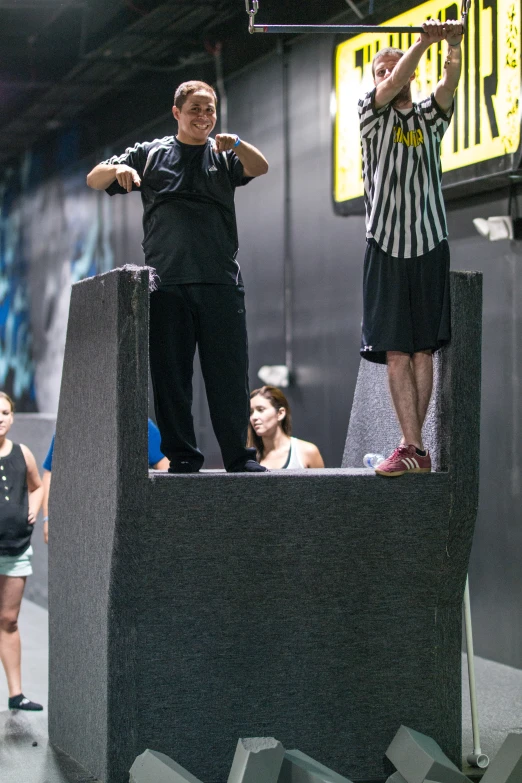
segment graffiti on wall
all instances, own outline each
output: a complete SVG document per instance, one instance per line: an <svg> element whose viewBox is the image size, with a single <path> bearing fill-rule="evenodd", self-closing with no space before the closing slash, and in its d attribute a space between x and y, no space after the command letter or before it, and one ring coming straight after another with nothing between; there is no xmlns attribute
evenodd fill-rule
<svg viewBox="0 0 522 783"><path fill-rule="evenodd" d="M32 360L31 341L27 280L27 259L24 253L22 237L23 231L21 210L17 201L17 191L24 192L29 170L25 158L18 170L11 169L6 172L4 180L0 185L0 387L11 395L20 409L27 410L36 410L34 382L34 368Z"/></svg>
<svg viewBox="0 0 522 783"><path fill-rule="evenodd" d="M33 186L37 162L28 153L18 167L7 171L0 185L0 387L13 396L18 410L56 413L58 403L71 285L83 278L109 270L115 265L111 239L111 200L104 194L89 190L85 184L86 169L70 170Z"/></svg>

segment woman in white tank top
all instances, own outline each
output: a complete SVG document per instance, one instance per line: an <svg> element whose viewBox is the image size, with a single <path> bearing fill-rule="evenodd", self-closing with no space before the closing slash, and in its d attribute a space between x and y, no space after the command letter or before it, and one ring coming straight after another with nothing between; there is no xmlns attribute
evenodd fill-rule
<svg viewBox="0 0 522 783"><path fill-rule="evenodd" d="M272 470L284 469L324 468L324 463L318 448L313 444L291 436L291 410L287 399L281 390L273 386L264 386L251 392L250 398L250 420L248 445L256 448L258 461L264 466Z"/></svg>

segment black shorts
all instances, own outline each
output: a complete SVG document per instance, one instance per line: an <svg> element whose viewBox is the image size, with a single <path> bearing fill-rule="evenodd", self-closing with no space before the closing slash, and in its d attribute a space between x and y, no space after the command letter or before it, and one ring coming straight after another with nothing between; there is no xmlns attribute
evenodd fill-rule
<svg viewBox="0 0 522 783"><path fill-rule="evenodd" d="M398 351L410 354L428 350L435 351L450 341L450 302L449 275L450 259L448 241L444 240L428 253L421 256L410 258L396 258L385 253L371 238L367 243L364 265L362 334L360 355L369 361L386 364L386 351Z"/></svg>

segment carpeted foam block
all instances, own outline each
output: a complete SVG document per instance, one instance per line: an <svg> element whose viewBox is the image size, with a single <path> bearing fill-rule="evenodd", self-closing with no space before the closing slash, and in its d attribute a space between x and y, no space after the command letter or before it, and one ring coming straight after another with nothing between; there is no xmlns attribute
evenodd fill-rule
<svg viewBox="0 0 522 783"><path fill-rule="evenodd" d="M286 752L283 761L280 774L278 779L278 783L352 783L348 779L310 757L298 750L291 750Z"/></svg>
<svg viewBox="0 0 522 783"><path fill-rule="evenodd" d="M482 783L521 783L522 779L522 734L515 734L513 733L508 735L500 749L482 778Z"/></svg>
<svg viewBox="0 0 522 783"><path fill-rule="evenodd" d="M202 782L170 758L164 754L153 750L148 749L136 758L130 770L129 777L129 783L200 783Z"/></svg>
<svg viewBox="0 0 522 783"><path fill-rule="evenodd" d="M443 752L435 740L405 726L401 726L387 750L386 755L403 777L407 783L425 783L428 779L434 783L466 783L467 779Z"/></svg>
<svg viewBox="0 0 522 783"><path fill-rule="evenodd" d="M239 738L227 783L277 783L285 751L281 743L271 737L256 737L252 738Z"/></svg>
<svg viewBox="0 0 522 783"><path fill-rule="evenodd" d="M444 432L451 434L448 455L450 470L388 481L363 470L276 471L257 475L204 473L181 476L149 474L147 460L148 280L140 273L116 270L73 286L62 383L51 496L53 527L49 582L50 608L49 734L51 741L106 783L122 783L134 759L147 747L157 749L210 783L225 783L238 737L275 735L287 747L301 747L348 779L382 779L390 772L382 753L400 724L411 725L437 740L457 765L461 758L461 605L476 514L480 385L480 276L457 273L451 295L454 309L453 342L443 361ZM151 710L150 693L163 694Z"/></svg>

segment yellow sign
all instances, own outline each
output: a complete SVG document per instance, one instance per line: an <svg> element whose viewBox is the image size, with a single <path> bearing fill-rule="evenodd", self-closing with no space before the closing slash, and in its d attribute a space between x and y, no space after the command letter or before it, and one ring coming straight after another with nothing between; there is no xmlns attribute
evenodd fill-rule
<svg viewBox="0 0 522 783"><path fill-rule="evenodd" d="M521 56L520 47L521 13L520 0L473 0L468 20L468 32L462 43L463 70L455 102L455 113L442 145L442 169L446 172L516 152L520 143L520 124ZM382 48L392 46L405 50L418 38L417 34L391 34L383 32L359 35L339 45L336 51L335 66L334 201L340 204L363 195L362 167L359 139L358 100L373 87L371 68L372 57ZM413 101L418 101L432 93L443 72L447 45L445 41L432 46L421 59L412 88ZM431 0L382 24L387 25L419 25L428 18L455 19L460 17L460 4Z"/></svg>

